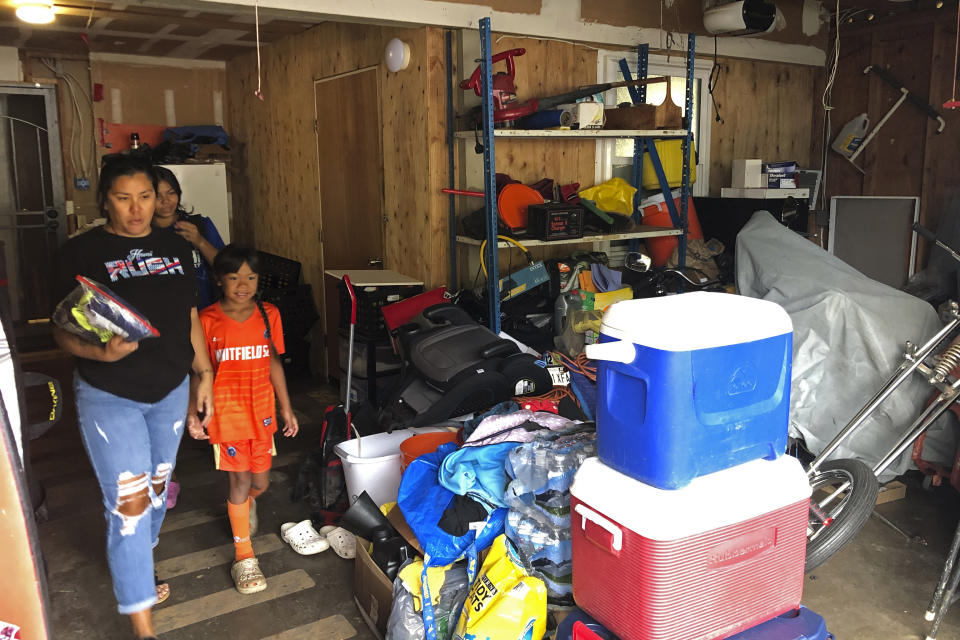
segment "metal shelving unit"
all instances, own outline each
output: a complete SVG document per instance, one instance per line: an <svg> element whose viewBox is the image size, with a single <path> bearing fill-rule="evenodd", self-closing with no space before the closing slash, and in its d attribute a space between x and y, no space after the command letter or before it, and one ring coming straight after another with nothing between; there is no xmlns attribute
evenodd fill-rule
<svg viewBox="0 0 960 640"><path fill-rule="evenodd" d="M679 236L679 261L681 267L685 265L688 202L690 194L690 155L692 135L688 118L692 112L695 35L688 34L684 129L626 130L535 130L494 128L493 116L491 31L490 18L482 18L479 27L481 54L480 62L483 88L481 99L481 140L483 151L485 234L488 239L497 236L497 217L494 149L495 139L549 138L562 139L590 139L633 138L636 143L634 149L634 185L639 188L634 200L634 220L639 223L642 219L639 209L642 165L644 154L649 154L675 228L669 229L641 225L636 232L586 236L580 239L548 242L524 239L523 244L531 246L584 243L628 239L635 243L637 239L648 237ZM655 139L682 139L682 165L680 207L676 206L658 153L653 143ZM488 242L484 249L487 268L487 292L489 327L497 334L500 330L500 298L497 250L511 245L504 242ZM478 136L476 131L455 131L453 123L454 80L448 77L448 141L451 151L449 187L456 188L452 159L452 147L459 140L473 140ZM483 241L456 235L455 196L450 195L450 285L455 288L458 283L455 253L457 244L479 246ZM638 47L638 77L645 78L647 74L649 46L644 44ZM646 86L631 89L631 96L637 103L645 101ZM452 51L448 34L447 67L453 69ZM629 77L629 69L622 63L623 74Z"/></svg>

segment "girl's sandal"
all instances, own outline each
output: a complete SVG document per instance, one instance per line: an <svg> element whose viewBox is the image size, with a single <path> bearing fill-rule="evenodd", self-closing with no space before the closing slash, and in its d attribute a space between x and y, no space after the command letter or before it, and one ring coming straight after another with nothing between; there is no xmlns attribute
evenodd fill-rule
<svg viewBox="0 0 960 640"><path fill-rule="evenodd" d="M155 573L155 582L157 597L157 604L163 603L169 598L171 591L169 584L165 581L162 581Z"/></svg>
<svg viewBox="0 0 960 640"><path fill-rule="evenodd" d="M255 556L246 559L234 562L231 569L231 574L237 589L241 594L250 594L265 590L267 587L266 579L259 567L258 561Z"/></svg>

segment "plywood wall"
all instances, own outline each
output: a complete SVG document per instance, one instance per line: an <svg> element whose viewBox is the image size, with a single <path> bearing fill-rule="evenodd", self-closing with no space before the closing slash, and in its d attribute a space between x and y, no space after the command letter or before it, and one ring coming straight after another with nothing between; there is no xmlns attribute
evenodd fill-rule
<svg viewBox="0 0 960 640"><path fill-rule="evenodd" d="M812 106L817 98L814 94L815 77L821 72L813 67L732 59L721 59L722 72L714 95L723 123L713 121L711 132L711 153L710 194L719 197L721 188L730 185L732 162L734 158L760 158L766 161L795 160L803 167L820 166L811 156L814 135ZM704 91L702 109L711 109L709 95Z"/></svg>
<svg viewBox="0 0 960 640"><path fill-rule="evenodd" d="M954 22L935 19L939 14L931 13L911 20L877 24L860 30L847 32L841 40L841 54L833 101L831 141L850 119L863 112L867 113L873 126L889 110L900 94L873 74L865 75L861 71L869 64L881 65L916 95L940 110L946 123L943 133L938 135L936 123L907 102L891 117L858 159L864 173L857 170L835 153L829 152L827 195L878 195L920 196L920 223L936 231L943 215L959 215L943 208L960 195L960 188L955 177L960 155L957 133L960 129L960 111L943 110L938 106L950 97L956 31ZM921 238L917 267L925 265L929 247Z"/></svg>
<svg viewBox="0 0 960 640"><path fill-rule="evenodd" d="M217 98L223 102L226 78L223 68L192 68L187 64L174 66L93 60L90 65L92 83L102 84L104 99L95 104L95 116L104 118L108 122L117 122L127 124L171 125L176 126L217 124L218 113L215 107ZM172 113L167 111L165 94L169 89L173 92L174 100ZM120 104L119 113L115 113L113 96L119 95Z"/></svg>
<svg viewBox="0 0 960 640"><path fill-rule="evenodd" d="M384 211L386 222L386 267L435 284L446 280L445 201L438 192L446 178L445 109L445 77L443 67L443 31L434 28L398 29L361 25L327 23L262 49L262 102L252 95L257 86L256 59L252 53L227 64L230 133L245 146L244 180L235 180L234 201L235 232L243 241L252 242L264 250L302 261L305 281L311 284L320 303L323 267L316 134L314 130L314 80L377 66L381 84L381 118L383 123ZM411 45L411 66L399 73L390 73L381 64L385 44L395 36Z"/></svg>
<svg viewBox="0 0 960 640"><path fill-rule="evenodd" d="M90 95L90 72L88 59L64 57L52 58L44 56L44 60L52 64L63 75L69 74L78 104L74 105L69 93L66 80L56 78L54 72L42 63L40 57L26 52L23 57L24 81L55 84L57 88L58 110L62 151L64 182L66 199L74 203L74 213L90 220L99 216L96 204L97 164L95 132ZM76 188L75 177L85 176L90 182L90 189Z"/></svg>

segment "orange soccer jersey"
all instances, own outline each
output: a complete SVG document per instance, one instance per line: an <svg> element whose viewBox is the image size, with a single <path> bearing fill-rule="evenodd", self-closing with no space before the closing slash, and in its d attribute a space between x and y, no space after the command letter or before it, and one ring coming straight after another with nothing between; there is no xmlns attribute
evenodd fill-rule
<svg viewBox="0 0 960 640"><path fill-rule="evenodd" d="M257 308L243 323L233 320L223 312L219 302L204 309L199 315L205 333L208 352L215 371L214 388L214 415L208 427L211 444L250 439L269 439L276 430L275 403L274 389L270 380L270 348L262 315ZM270 326L270 334L278 355L285 351L280 314L276 306L264 303Z"/></svg>

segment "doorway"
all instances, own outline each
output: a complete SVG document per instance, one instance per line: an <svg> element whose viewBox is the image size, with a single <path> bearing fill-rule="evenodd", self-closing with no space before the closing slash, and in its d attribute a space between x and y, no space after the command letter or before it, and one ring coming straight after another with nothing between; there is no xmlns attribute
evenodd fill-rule
<svg viewBox="0 0 960 640"><path fill-rule="evenodd" d="M315 81L315 103L318 158L318 174L321 209L321 245L323 270L383 269L384 248L383 173L378 66L355 71ZM338 375L339 333L339 306L337 280L325 276L323 281L324 325L326 344L325 368L328 377Z"/></svg>
<svg viewBox="0 0 960 640"><path fill-rule="evenodd" d="M54 255L67 236L65 193L63 179L55 87L17 84L0 84L0 295L8 295L18 339L32 334L29 323L49 317L53 303L52 292Z"/></svg>
<svg viewBox="0 0 960 640"><path fill-rule="evenodd" d="M321 233L324 269L360 269L383 268L383 159L381 145L379 74L377 66L316 81L315 87L319 183L321 206Z"/></svg>

